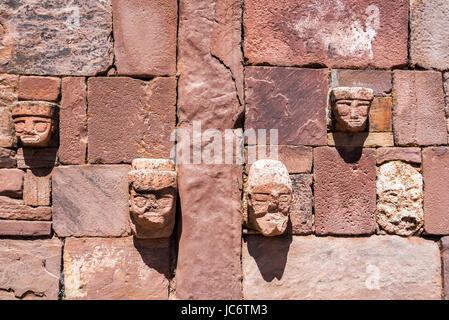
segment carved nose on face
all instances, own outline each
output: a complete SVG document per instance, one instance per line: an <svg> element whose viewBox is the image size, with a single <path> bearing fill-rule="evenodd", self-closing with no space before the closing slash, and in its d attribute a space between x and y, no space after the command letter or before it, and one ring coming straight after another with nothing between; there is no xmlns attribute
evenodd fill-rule
<svg viewBox="0 0 449 320"><path fill-rule="evenodd" d="M357 112L355 107L351 107L350 112L351 119L357 119L358 117Z"/></svg>
<svg viewBox="0 0 449 320"><path fill-rule="evenodd" d="M33 121L29 121L27 120L25 121L24 132L27 134L32 134L34 131L34 125Z"/></svg>
<svg viewBox="0 0 449 320"><path fill-rule="evenodd" d="M278 209L279 201L277 197L272 199L271 199L269 203L268 209L270 212L275 211Z"/></svg>

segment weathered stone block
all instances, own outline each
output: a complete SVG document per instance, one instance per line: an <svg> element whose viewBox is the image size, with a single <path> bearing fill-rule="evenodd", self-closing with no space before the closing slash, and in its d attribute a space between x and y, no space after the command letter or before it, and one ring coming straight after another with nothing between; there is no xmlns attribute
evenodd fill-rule
<svg viewBox="0 0 449 320"><path fill-rule="evenodd" d="M26 100L33 100L54 101L58 100L60 92L61 82L61 78L50 77L28 76L21 76L19 82L19 99Z"/></svg>
<svg viewBox="0 0 449 320"><path fill-rule="evenodd" d="M306 174L294 174L290 176L292 182L293 192L293 197L290 210L290 219L292 227L292 235L307 235L313 233L313 204L312 181L312 175Z"/></svg>
<svg viewBox="0 0 449 320"><path fill-rule="evenodd" d="M114 26L115 54L117 70L119 75L141 76L175 75L176 71L177 18L177 0L164 1L158 0L112 0Z"/></svg>
<svg viewBox="0 0 449 320"><path fill-rule="evenodd" d="M389 132L361 132L357 133L335 132L332 133L328 133L327 138L327 143L329 146L346 147L362 147L366 148L385 147L394 147L394 140L393 133Z"/></svg>
<svg viewBox="0 0 449 320"><path fill-rule="evenodd" d="M129 163L136 158L168 158L173 144L170 140L170 136L176 125L176 78L157 78L149 82L123 77L119 78L90 78L88 82L88 157L89 163Z"/></svg>
<svg viewBox="0 0 449 320"><path fill-rule="evenodd" d="M11 168L16 166L16 160L15 155L16 157L16 152L13 150L8 149L0 147L0 168Z"/></svg>
<svg viewBox="0 0 449 320"><path fill-rule="evenodd" d="M51 214L52 212L51 207L46 207L42 206L38 207L31 207L24 204L23 200L17 199L12 199L8 197L4 197L0 196L0 219L23 220L51 220Z"/></svg>
<svg viewBox="0 0 449 320"><path fill-rule="evenodd" d="M322 147L314 149L314 167L315 227L316 233L320 235L353 235L372 234L375 230L376 188L376 168L375 151L371 149L351 148L337 148Z"/></svg>
<svg viewBox="0 0 449 320"><path fill-rule="evenodd" d="M18 90L19 76L15 75L7 74L0 74L0 107L10 107L15 104L18 100Z"/></svg>
<svg viewBox="0 0 449 320"><path fill-rule="evenodd" d="M19 148L17 154L17 164L18 168L22 169L37 168L53 168L57 163L57 156L58 148Z"/></svg>
<svg viewBox="0 0 449 320"><path fill-rule="evenodd" d="M337 67L366 67L389 68L407 63L408 16L409 2L405 0L390 2L378 0L352 0L343 2L338 0L320 0L312 2L305 0L289 0L285 1L261 0L245 0L245 14L244 18L245 38L244 52L249 63L268 63L272 65L293 66L302 66L316 64Z"/></svg>
<svg viewBox="0 0 449 320"><path fill-rule="evenodd" d="M60 240L55 238L50 240L35 240L31 241L17 240L8 240L4 239L0 240L0 300L22 299L26 300L37 299L46 299L57 300L59 292L59 282L61 265L62 245Z"/></svg>
<svg viewBox="0 0 449 320"><path fill-rule="evenodd" d="M11 2L1 2L0 7L2 14L1 44L0 59L0 72L41 75L94 75L98 73L107 71L113 60L112 25L112 9L110 0L99 1L81 0L70 1L66 0L56 2L49 0L20 0Z"/></svg>
<svg viewBox="0 0 449 320"><path fill-rule="evenodd" d="M380 96L385 95L391 93L392 87L392 76L390 71L372 70L362 70L339 69L335 70L332 70L332 88L341 87L360 87L369 88L373 90L375 96Z"/></svg>
<svg viewBox="0 0 449 320"><path fill-rule="evenodd" d="M87 145L87 95L85 78L74 78L70 77L62 79L62 95L59 119L60 137L60 145L58 155L62 164L85 164Z"/></svg>
<svg viewBox="0 0 449 320"><path fill-rule="evenodd" d="M375 97L372 102L369 115L369 132L392 132L392 112L393 102L391 97Z"/></svg>
<svg viewBox="0 0 449 320"><path fill-rule="evenodd" d="M445 237L441 239L442 249L441 253L442 257L443 266L443 280L444 294L444 298L445 300L449 300L449 237Z"/></svg>
<svg viewBox="0 0 449 320"><path fill-rule="evenodd" d="M432 71L414 71L396 70L394 73L394 103L393 122L395 141L397 145L424 145L447 144L448 138L445 117L445 110L443 86L441 73Z"/></svg>
<svg viewBox="0 0 449 320"><path fill-rule="evenodd" d="M19 77L15 75L0 74L0 147L15 147L17 143L17 140L14 133L14 128L11 116L11 109L14 104L18 101L18 85ZM0 50L0 64L1 62L1 49ZM0 48L1 46L1 39L0 41ZM0 36L1 34L1 28L0 30Z"/></svg>
<svg viewBox="0 0 449 320"><path fill-rule="evenodd" d="M24 180L24 184L23 197L25 204L32 206L50 206L51 204L50 198L51 188L51 169L45 168L39 169L28 169L25 176Z"/></svg>
<svg viewBox="0 0 449 320"><path fill-rule="evenodd" d="M64 250L64 276L65 298L71 300L77 299L104 300L168 299L169 256L170 250L168 239L152 240L135 240L131 237L124 238L83 238L79 239L73 238L66 239Z"/></svg>
<svg viewBox="0 0 449 320"><path fill-rule="evenodd" d="M427 148L423 149L423 177L425 185L424 194L424 228L426 233L440 235L449 235L449 199L448 195L449 185L449 148L445 147L437 147L435 148Z"/></svg>
<svg viewBox="0 0 449 320"><path fill-rule="evenodd" d="M306 145L313 146L326 144L326 112L328 85L327 69L306 69L262 67L246 67L246 107L245 130L254 129L257 133L257 129L277 129L279 133L278 138L278 145ZM266 137L269 144L269 130Z"/></svg>
<svg viewBox="0 0 449 320"><path fill-rule="evenodd" d="M380 148L376 149L376 161L378 165L388 161L399 160L406 162L421 164L421 149L412 147L410 148L386 147L384 148Z"/></svg>
<svg viewBox="0 0 449 320"><path fill-rule="evenodd" d="M447 17L449 14L449 3L444 0L410 0L410 55L411 63L427 69L436 69L443 70L449 68L449 32L447 28Z"/></svg>
<svg viewBox="0 0 449 320"><path fill-rule="evenodd" d="M84 236L107 237L114 237L126 235L130 232L128 217L129 196L128 191L128 176L129 166L124 165L112 166L105 166L98 165L94 166L59 167L54 170L52 181L53 219L55 232L61 237L73 236L80 237Z"/></svg>
<svg viewBox="0 0 449 320"><path fill-rule="evenodd" d="M441 265L438 245L434 242L418 238L403 238L396 236L375 236L367 238L295 237L278 237L269 239L258 236L248 236L243 245L242 259L243 277L243 294L245 299L295 299L299 300L304 299L387 299L441 299Z"/></svg>
<svg viewBox="0 0 449 320"><path fill-rule="evenodd" d="M0 236L16 236L21 237L44 236L51 236L51 231L52 223L47 221L30 221L8 220L0 220Z"/></svg>
<svg viewBox="0 0 449 320"><path fill-rule="evenodd" d="M17 169L0 169L0 195L16 198L21 198L23 193L24 175L24 171Z"/></svg>

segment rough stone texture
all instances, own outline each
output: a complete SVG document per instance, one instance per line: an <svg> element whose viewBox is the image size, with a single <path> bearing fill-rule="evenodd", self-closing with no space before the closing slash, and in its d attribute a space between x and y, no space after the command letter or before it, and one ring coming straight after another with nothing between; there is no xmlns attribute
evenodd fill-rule
<svg viewBox="0 0 449 320"><path fill-rule="evenodd" d="M243 284L244 298L268 300L273 299L368 299L441 299L441 265L438 245L434 242L418 238L403 238L396 236L375 236L368 238L292 237L278 237L269 239L258 236L249 236L243 246Z"/></svg>
<svg viewBox="0 0 449 320"><path fill-rule="evenodd" d="M279 129L278 144L283 145L308 145L313 146L326 144L326 113L328 82L327 69L308 69L261 67L246 67L246 107L245 130L252 129ZM267 132L267 144L269 140L269 132Z"/></svg>
<svg viewBox="0 0 449 320"><path fill-rule="evenodd" d="M393 101L391 97L375 97L372 102L371 105L369 117L369 132L392 132L392 113Z"/></svg>
<svg viewBox="0 0 449 320"><path fill-rule="evenodd" d="M16 157L16 152L13 150L8 149L0 147L0 168L11 168L16 166L16 160L15 155Z"/></svg>
<svg viewBox="0 0 449 320"><path fill-rule="evenodd" d="M447 144L448 140L446 123L445 118L445 110L443 86L441 73L432 71L414 71L396 70L394 73L394 103L393 122L395 141L397 145L424 145Z"/></svg>
<svg viewBox="0 0 449 320"><path fill-rule="evenodd" d="M423 151L423 177L425 185L424 194L424 228L426 233L438 235L449 235L449 199L448 195L449 185L449 147L437 147L435 148L425 148Z"/></svg>
<svg viewBox="0 0 449 320"><path fill-rule="evenodd" d="M246 153L246 166L245 168L248 172L252 163L263 158L277 160L281 161L286 167L290 174L297 173L310 173L312 169L313 157L313 151L311 147L297 146L287 146L279 145L278 150L277 157L273 154L270 153L271 147L270 145L265 145L261 146L249 146L245 149ZM265 149L265 153L260 158L259 152L263 153Z"/></svg>
<svg viewBox="0 0 449 320"><path fill-rule="evenodd" d="M42 206L38 207L31 207L24 204L23 200L17 199L12 199L8 197L4 197L0 196L0 219L21 220L51 220L51 214L52 212L51 207L46 207Z"/></svg>
<svg viewBox="0 0 449 320"><path fill-rule="evenodd" d="M59 292L59 283L61 264L62 244L60 240L55 238L50 240L8 240L4 239L0 240L0 300L25 299L23 300L46 299L57 300Z"/></svg>
<svg viewBox="0 0 449 320"><path fill-rule="evenodd" d="M0 107L10 107L14 105L18 100L18 92L19 76L15 75L7 74L0 74Z"/></svg>
<svg viewBox="0 0 449 320"><path fill-rule="evenodd" d="M380 148L376 149L376 160L378 165L388 161L396 160L400 160L406 162L420 164L422 160L421 159L421 149L412 147L410 148L386 147L384 148Z"/></svg>
<svg viewBox="0 0 449 320"><path fill-rule="evenodd" d="M61 82L61 78L50 77L28 76L21 76L19 82L19 99L26 100L35 100L54 101L58 100L60 92Z"/></svg>
<svg viewBox="0 0 449 320"><path fill-rule="evenodd" d="M293 192L293 197L290 210L290 218L292 229L292 235L307 235L313 233L313 204L312 181L312 175L306 174L294 174L290 176L292 182Z"/></svg>
<svg viewBox="0 0 449 320"><path fill-rule="evenodd" d="M173 143L170 139L171 132L176 128L176 78L157 78L148 82L124 77L116 78L102 78L89 78L88 83L88 163L129 163L136 158L169 158L170 153Z"/></svg>
<svg viewBox="0 0 449 320"><path fill-rule="evenodd" d="M347 1L333 0L318 0L313 2L306 0L287 0L283 1L263 0L245 0L245 15L244 19L245 37L245 55L249 63L266 63L285 66L320 64L336 67L366 67L389 68L407 63L408 17L409 0L389 1L373 0L351 0Z"/></svg>
<svg viewBox="0 0 449 320"><path fill-rule="evenodd" d="M194 120L201 121L202 127L206 129L214 128L220 130L229 129L240 126L243 110L243 74L241 44L241 0L186 0L180 2L179 12L180 16L178 48L179 97L178 110L179 124L183 127L190 127Z"/></svg>
<svg viewBox="0 0 449 320"><path fill-rule="evenodd" d="M443 280L444 294L444 298L445 300L449 300L449 237L445 237L441 239L442 247L442 253L441 251L443 266Z"/></svg>
<svg viewBox="0 0 449 320"><path fill-rule="evenodd" d="M16 198L22 198L24 179L24 171L17 169L0 169L0 196L6 196Z"/></svg>
<svg viewBox="0 0 449 320"><path fill-rule="evenodd" d="M59 119L60 137L60 145L58 155L62 164L85 164L87 145L87 96L85 78L73 78L71 77L62 79L62 95Z"/></svg>
<svg viewBox="0 0 449 320"><path fill-rule="evenodd" d="M433 68L443 70L449 68L449 32L447 28L447 17L449 14L449 3L444 0L410 0L410 58L412 64L428 69Z"/></svg>
<svg viewBox="0 0 449 320"><path fill-rule="evenodd" d="M41 75L95 75L100 72L105 72L112 63L113 59L112 26L112 9L110 0L99 1L81 0L64 0L56 2L49 0L16 0L18 1L1 2L0 9L2 13L0 34L2 35L0 57L0 72Z"/></svg>
<svg viewBox="0 0 449 320"><path fill-rule="evenodd" d="M327 135L327 143L329 146L354 147L363 147L367 148L382 147L394 147L394 140L393 133L387 132L366 132L356 133L334 132Z"/></svg>
<svg viewBox="0 0 449 320"><path fill-rule="evenodd" d="M51 169L45 168L39 169L28 169L25 176L24 181L23 199L26 205L35 206L50 206L51 204L50 198L51 190Z"/></svg>
<svg viewBox="0 0 449 320"><path fill-rule="evenodd" d="M115 238L110 239L104 238L97 239L93 238L70 238L66 239L64 250L64 273L65 299L112 300L168 299L169 249L169 240L135 240L131 237Z"/></svg>
<svg viewBox="0 0 449 320"><path fill-rule="evenodd" d="M15 75L0 74L0 147L15 147L17 143L17 140L14 133L14 128L11 116L11 109L14 104L18 101L18 85L19 77ZM1 39L0 42L0 64L1 62L1 51L2 53L1 44ZM0 17L0 36L2 26Z"/></svg>
<svg viewBox="0 0 449 320"><path fill-rule="evenodd" d="M375 230L376 188L376 168L375 151L371 149L349 148L337 148L322 147L314 149L314 175L315 181L314 185L315 207L315 230L318 235L355 235L372 234Z"/></svg>
<svg viewBox="0 0 449 320"><path fill-rule="evenodd" d="M392 87L392 76L390 71L372 70L353 70L345 69L347 70L338 69L336 70L332 70L331 76L332 76L332 88L341 87L360 87L369 88L373 90L375 96L380 96L385 95L391 93Z"/></svg>
<svg viewBox="0 0 449 320"><path fill-rule="evenodd" d="M30 148L19 148L17 154L17 164L18 168L22 169L35 168L50 168L54 167L57 163L57 156L58 148L38 148L34 149Z"/></svg>
<svg viewBox="0 0 449 320"><path fill-rule="evenodd" d="M410 236L416 233L423 225L423 181L421 173L411 165L398 161L391 161L380 166L377 173L377 201L376 220L379 226L388 233L406 236Z"/></svg>
<svg viewBox="0 0 449 320"><path fill-rule="evenodd" d="M176 71L177 18L177 0L112 0L114 27L114 48L116 59L117 70L119 75L140 76L175 75Z"/></svg>
<svg viewBox="0 0 449 320"><path fill-rule="evenodd" d="M52 181L53 218L55 232L61 237L74 236L79 237L86 236L107 237L122 236L129 233L128 210L128 176L129 166L124 165L108 166L98 165L94 166L59 167L54 170Z"/></svg>
<svg viewBox="0 0 449 320"><path fill-rule="evenodd" d="M181 225L182 230L179 242L178 258L176 274L176 299L241 299L240 245L242 232L240 207L242 170L240 166L222 165L180 165L178 171L178 184L182 216Z"/></svg>
<svg viewBox="0 0 449 320"><path fill-rule="evenodd" d="M21 237L42 236L47 236L51 235L51 229L52 223L47 221L30 221L8 220L0 220L0 236L17 236Z"/></svg>

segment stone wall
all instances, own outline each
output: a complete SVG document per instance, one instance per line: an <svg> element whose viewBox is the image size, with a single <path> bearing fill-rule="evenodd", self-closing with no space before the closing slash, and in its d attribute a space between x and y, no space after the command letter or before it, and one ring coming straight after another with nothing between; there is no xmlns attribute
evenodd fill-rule
<svg viewBox="0 0 449 320"><path fill-rule="evenodd" d="M449 33L449 2L445 0L318 0L314 1L296 0L18 0L0 2L0 299L449 299ZM278 157L290 175L292 196L287 229L283 235L263 236L249 222L248 177L252 163L248 156L275 142L272 137L263 142L243 140L243 160L225 164L200 162L177 163L176 222L170 238L140 239L134 232L130 218L129 173L136 158L174 159L175 129L190 131L200 123L202 134L214 129L215 137L232 128L238 141L239 133L277 129ZM365 128L357 133L336 130L331 92L342 87L364 87L373 95ZM31 110L52 120L52 136L43 146L28 142L16 120ZM209 151L217 140L200 136L199 147ZM186 143L195 158L195 135ZM258 159L275 157L270 153Z"/></svg>

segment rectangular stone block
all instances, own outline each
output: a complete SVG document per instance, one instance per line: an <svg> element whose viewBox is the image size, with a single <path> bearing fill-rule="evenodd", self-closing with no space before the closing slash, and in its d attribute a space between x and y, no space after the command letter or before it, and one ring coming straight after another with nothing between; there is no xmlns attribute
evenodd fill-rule
<svg viewBox="0 0 449 320"><path fill-rule="evenodd" d="M0 220L0 236L14 236L23 237L46 236L51 236L51 231L52 223L47 221L30 221L8 220Z"/></svg>
<svg viewBox="0 0 449 320"><path fill-rule="evenodd" d="M99 1L81 0L64 0L55 2L50 0L18 0L7 2L1 2L0 7L2 14L2 38L0 42L0 72L40 75L89 75L94 76L99 73L106 72L113 62L112 20L112 9L110 0Z"/></svg>
<svg viewBox="0 0 449 320"><path fill-rule="evenodd" d="M392 89L392 76L390 71L372 70L367 70L333 69L332 72L332 87L362 87L369 88L373 90L375 96L382 96L391 93Z"/></svg>
<svg viewBox="0 0 449 320"><path fill-rule="evenodd" d="M366 148L385 147L394 147L394 140L393 133L389 132L362 132L353 134L344 132L333 132L327 134L327 143L329 146L346 147L362 147Z"/></svg>
<svg viewBox="0 0 449 320"><path fill-rule="evenodd" d="M45 168L39 169L28 169L25 176L24 181L23 199L26 205L35 206L50 206L51 204L50 198L51 190L51 169Z"/></svg>
<svg viewBox="0 0 449 320"><path fill-rule="evenodd" d="M434 148L427 148L423 149L423 178L425 186L424 191L424 229L427 234L442 235L449 235L449 199L448 195L449 185L449 147L436 147Z"/></svg>
<svg viewBox="0 0 449 320"><path fill-rule="evenodd" d="M117 70L120 75L137 76L147 76L176 75L176 70L177 18L177 13L178 9L176 0L161 1L157 0L112 0L115 45L114 47Z"/></svg>
<svg viewBox="0 0 449 320"><path fill-rule="evenodd" d="M28 148L19 148L17 154L17 164L18 168L23 169L49 168L53 168L58 162L57 156L58 150L57 148L34 148L36 149Z"/></svg>
<svg viewBox="0 0 449 320"><path fill-rule="evenodd" d="M60 144L58 154L61 164L84 164L86 159L87 141L87 95L85 78L79 77L71 77L62 79L62 95L59 119L59 130Z"/></svg>
<svg viewBox="0 0 449 320"><path fill-rule="evenodd" d="M365 235L374 233L376 227L374 214L376 209L376 166L375 151L371 149L351 148L340 148L321 147L314 149L314 172L315 230L317 235Z"/></svg>
<svg viewBox="0 0 449 320"><path fill-rule="evenodd" d="M23 193L24 175L24 171L17 169L0 169L0 196L6 196L16 198L21 198Z"/></svg>
<svg viewBox="0 0 449 320"><path fill-rule="evenodd" d="M129 166L125 165L106 166L101 165L93 166L79 166L59 167L54 170L52 181L52 193L54 229L59 237L73 236L78 237L88 236L97 237L115 237L127 235L130 231L129 224L129 206L128 177Z"/></svg>
<svg viewBox="0 0 449 320"><path fill-rule="evenodd" d="M385 147L386 148L380 148L376 149L376 161L378 165L388 161L401 160L401 161L414 163L421 164L421 149L412 147L410 148L403 148L393 147L389 148Z"/></svg>
<svg viewBox="0 0 449 320"><path fill-rule="evenodd" d="M60 92L61 84L61 79L54 77L27 76L21 76L19 82L19 99L24 100L33 100L54 101L58 100Z"/></svg>
<svg viewBox="0 0 449 320"><path fill-rule="evenodd" d="M369 132L392 132L392 112L393 102L391 97L375 97L372 102L369 114Z"/></svg>
<svg viewBox="0 0 449 320"><path fill-rule="evenodd" d="M440 72L430 71L416 71L396 70L394 73L394 103L393 122L395 141L397 145L405 146L408 145L420 145L422 146L440 144L447 144L448 140L447 128L445 118L445 108L442 76Z"/></svg>
<svg viewBox="0 0 449 320"><path fill-rule="evenodd" d="M245 0L244 23L245 35L244 50L246 59L252 64L258 64L267 63L271 65L288 66L303 66L315 64L344 68L353 67L370 67L390 69L394 66L403 65L407 63L408 18L409 0L390 1L374 0L349 0L345 1L333 0L320 0L311 2L307 0L288 0L284 1L264 0Z"/></svg>
<svg viewBox="0 0 449 320"><path fill-rule="evenodd" d="M326 110L328 87L328 75L326 69L309 69L262 67L246 67L246 107L245 130L267 129L267 144L270 136L269 130L278 129L278 145L303 145L314 146L326 144Z"/></svg>
<svg viewBox="0 0 449 320"><path fill-rule="evenodd" d="M51 207L46 207L42 206L38 207L31 207L24 204L23 200L19 199L12 199L8 197L4 197L0 196L0 219L21 220L51 220L51 214L52 212Z"/></svg>
<svg viewBox="0 0 449 320"><path fill-rule="evenodd" d="M16 166L16 160L15 155L16 157L16 152L13 150L8 149L0 147L0 168L11 168Z"/></svg>
<svg viewBox="0 0 449 320"><path fill-rule="evenodd" d="M243 244L242 260L243 276L243 291L244 299L280 300L285 299L327 299L331 300L338 299L367 300L377 299L394 300L412 300L441 299L441 266L439 249L437 243L419 238L403 238L396 236L374 236L367 238L297 237L278 237L270 238L258 236L248 236Z"/></svg>
<svg viewBox="0 0 449 320"><path fill-rule="evenodd" d="M141 157L148 158L169 158L173 143L169 138L176 125L176 78L168 77L157 78L148 82L124 77L114 78L98 77L88 79L88 163L130 163L133 159Z"/></svg>
<svg viewBox="0 0 449 320"><path fill-rule="evenodd" d="M17 75L1 74L0 72L0 147L15 147L17 143L11 116L11 108L18 100L18 84L19 78ZM2 49L0 49L0 64L1 66L2 58ZM0 40L0 48L3 46L1 46L2 40ZM1 29L0 32L1 35Z"/></svg>
<svg viewBox="0 0 449 320"><path fill-rule="evenodd" d="M56 238L49 240L14 240L0 239L0 300L12 300L16 299L31 300L54 300L58 299L62 249L62 242Z"/></svg>
<svg viewBox="0 0 449 320"><path fill-rule="evenodd" d="M169 239L145 240L137 240L132 237L124 238L66 238L64 250L64 277L65 299L72 300L143 300L168 299L170 252Z"/></svg>
<svg viewBox="0 0 449 320"><path fill-rule="evenodd" d="M293 196L290 211L290 219L292 227L292 235L307 235L313 233L313 198L312 185L313 179L312 175L306 174L294 174L290 176L292 182L293 192Z"/></svg>
<svg viewBox="0 0 449 320"><path fill-rule="evenodd" d="M179 243L176 277L176 299L206 299L210 300L231 299L241 299L240 245L242 232L241 219L241 184L242 170L240 166L234 165L181 165L178 169L178 184L182 217L182 227Z"/></svg>

